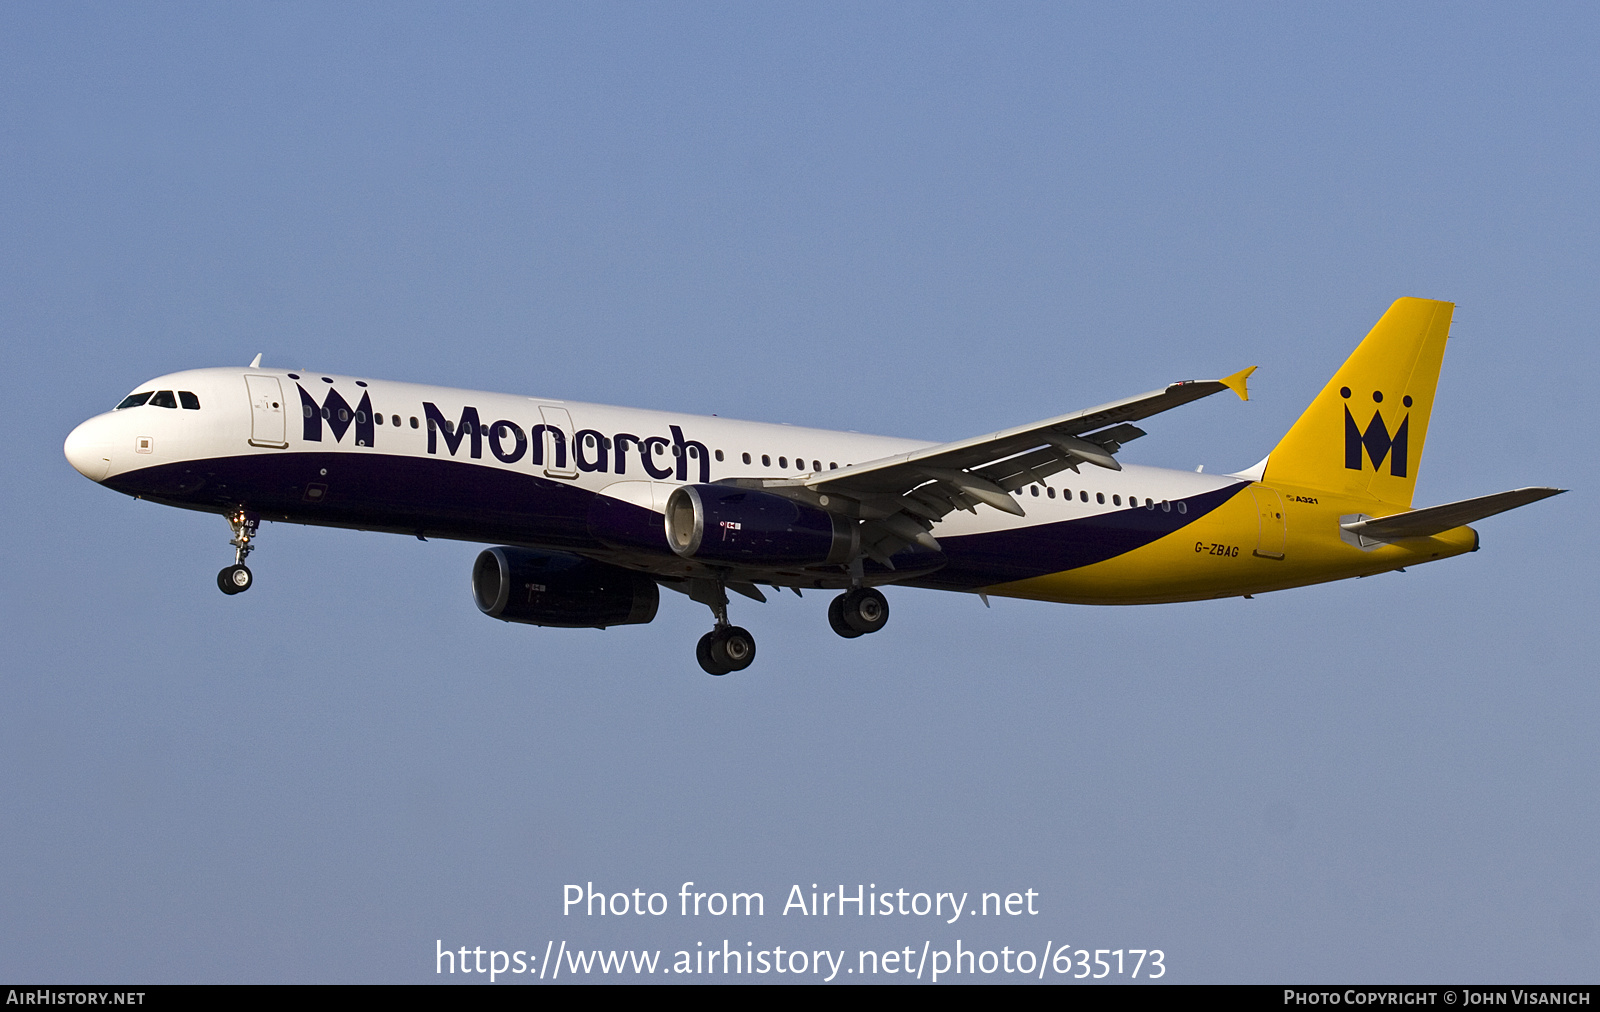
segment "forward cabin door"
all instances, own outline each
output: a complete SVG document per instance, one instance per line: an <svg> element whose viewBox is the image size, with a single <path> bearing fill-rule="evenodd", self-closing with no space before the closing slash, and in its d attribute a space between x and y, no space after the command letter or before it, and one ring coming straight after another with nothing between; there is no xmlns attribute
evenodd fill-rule
<svg viewBox="0 0 1600 1012"><path fill-rule="evenodd" d="M286 448L286 413L284 409L280 380L274 376L245 375L251 405L252 427L249 443L255 446Z"/></svg>
<svg viewBox="0 0 1600 1012"><path fill-rule="evenodd" d="M1254 555L1261 557L1280 560L1285 558L1286 538L1286 528L1283 502L1277 490L1261 485L1252 485L1251 491L1256 503L1259 517L1258 543Z"/></svg>

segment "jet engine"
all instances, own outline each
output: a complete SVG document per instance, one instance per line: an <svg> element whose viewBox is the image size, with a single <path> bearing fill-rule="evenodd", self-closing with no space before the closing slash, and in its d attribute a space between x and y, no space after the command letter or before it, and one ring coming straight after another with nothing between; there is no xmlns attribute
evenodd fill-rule
<svg viewBox="0 0 1600 1012"><path fill-rule="evenodd" d="M859 534L856 522L771 493L731 486L703 484L681 486L673 491L666 504L665 522L668 544L678 556L700 561L758 566L815 565L843 564L855 557L859 547Z"/></svg>
<svg viewBox="0 0 1600 1012"><path fill-rule="evenodd" d="M606 563L566 553L539 551L510 547L493 547L481 552L473 566L472 585L475 602L483 613L503 621L555 627L596 627L648 623L655 617L659 603L659 587L649 576Z"/></svg>

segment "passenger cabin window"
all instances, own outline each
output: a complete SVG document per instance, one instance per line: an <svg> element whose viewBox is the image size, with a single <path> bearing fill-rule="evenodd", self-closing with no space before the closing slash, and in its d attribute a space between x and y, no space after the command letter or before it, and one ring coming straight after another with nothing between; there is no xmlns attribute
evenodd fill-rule
<svg viewBox="0 0 1600 1012"><path fill-rule="evenodd" d="M742 454L742 462L746 465L751 464L752 460L751 456L747 451Z"/></svg>
<svg viewBox="0 0 1600 1012"><path fill-rule="evenodd" d="M1122 506L1122 500L1120 495L1113 495L1113 504L1118 506Z"/></svg>
<svg viewBox="0 0 1600 1012"><path fill-rule="evenodd" d="M200 403L197 395L192 392L186 391L179 391L178 394L182 408L190 410L200 410Z"/></svg>
<svg viewBox="0 0 1600 1012"><path fill-rule="evenodd" d="M153 406L175 409L177 408L177 403L173 391L167 390L163 390L155 393L149 403Z"/></svg>
<svg viewBox="0 0 1600 1012"><path fill-rule="evenodd" d="M1104 493L1096 493L1096 500L1098 504L1105 504L1105 497Z"/></svg>
<svg viewBox="0 0 1600 1012"><path fill-rule="evenodd" d="M717 449L714 453L715 458L718 462L722 462L724 459L724 453L721 449Z"/></svg>
<svg viewBox="0 0 1600 1012"><path fill-rule="evenodd" d="M1079 496L1082 502L1088 502L1088 492L1085 490L1080 490Z"/></svg>
<svg viewBox="0 0 1600 1012"><path fill-rule="evenodd" d="M761 458L762 466L766 467L770 467L771 463L770 456L764 453Z"/></svg>
<svg viewBox="0 0 1600 1012"><path fill-rule="evenodd" d="M152 392L147 391L132 394L125 398L122 402L117 405L116 410L144 405L152 397Z"/></svg>

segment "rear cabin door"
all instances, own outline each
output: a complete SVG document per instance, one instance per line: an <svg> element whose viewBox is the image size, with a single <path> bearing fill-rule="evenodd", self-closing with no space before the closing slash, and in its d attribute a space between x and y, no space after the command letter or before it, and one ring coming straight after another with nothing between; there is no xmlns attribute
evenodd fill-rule
<svg viewBox="0 0 1600 1012"><path fill-rule="evenodd" d="M1285 558L1286 538L1286 528L1283 502L1277 490L1261 485L1252 485L1251 490L1257 506L1259 518L1258 544L1254 552L1256 556L1272 559L1281 559Z"/></svg>
<svg viewBox="0 0 1600 1012"><path fill-rule="evenodd" d="M245 375L251 405L252 427L249 443L256 446L286 448L286 413L284 409L280 381L276 376Z"/></svg>

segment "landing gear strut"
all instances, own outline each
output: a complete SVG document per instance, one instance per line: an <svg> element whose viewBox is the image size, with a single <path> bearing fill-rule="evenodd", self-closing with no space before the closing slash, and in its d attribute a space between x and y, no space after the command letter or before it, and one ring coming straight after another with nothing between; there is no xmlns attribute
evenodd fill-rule
<svg viewBox="0 0 1600 1012"><path fill-rule="evenodd" d="M227 517L234 536L230 542L236 549L236 563L220 570L217 579L219 588L224 594L233 595L249 589L253 584L253 575L244 562L253 547L251 543L259 527L259 515L239 508Z"/></svg>
<svg viewBox="0 0 1600 1012"><path fill-rule="evenodd" d="M756 650L754 638L746 629L729 624L727 612L728 602L724 586L720 581L706 580L694 580L691 586L691 599L707 605L711 608L715 621L715 628L703 636L697 644L696 657L700 665L707 673L718 676L747 668L753 661Z"/></svg>
<svg viewBox="0 0 1600 1012"><path fill-rule="evenodd" d="M828 615L830 625L837 634L845 638L853 638L878 631L886 624L889 614L888 602L882 593L871 587L857 587L837 597L830 603Z"/></svg>

